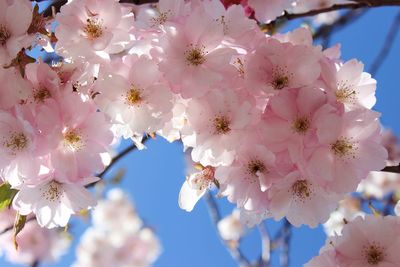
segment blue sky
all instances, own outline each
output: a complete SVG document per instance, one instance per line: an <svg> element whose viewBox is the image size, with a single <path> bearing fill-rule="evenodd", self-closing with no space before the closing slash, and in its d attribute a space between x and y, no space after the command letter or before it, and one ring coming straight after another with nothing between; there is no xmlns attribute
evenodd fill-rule
<svg viewBox="0 0 400 267"><path fill-rule="evenodd" d="M159 267L182 267L186 266L197 267L228 267L236 265L220 242L208 215L206 206L204 201L200 201L192 213L188 213L179 209L177 202L178 195L181 185L184 180L184 160L181 145L176 143L170 144L160 138L148 142L146 150L134 152L119 162L111 171L109 175L120 168L125 168L126 174L121 185L131 196L134 201L139 213L148 225L154 228L162 243L163 251L159 259L154 266ZM379 51L394 17L400 8L380 8L371 10L360 20L333 35L332 44L338 42L342 43L342 56L345 60L356 58L364 62L367 71ZM375 77L378 81L377 97L378 101L375 109L383 114L381 119L384 126L393 129L396 134L400 135L400 125L398 117L400 110L399 104L400 94L400 35L396 38L393 48L383 66ZM294 230L291 242L290 267L296 267L301 266L316 254L325 241L325 235L320 227L316 229L302 227ZM260 255L260 238L257 230L250 230L247 236L243 241L243 249L248 258L254 259ZM70 252L54 265L43 264L40 266L70 266L74 259L74 249L80 238L76 235ZM74 220L71 228L72 234L79 234L88 226L87 222ZM218 202L224 215L228 214L232 207L224 198ZM271 234L278 230L280 223L267 220L266 224ZM0 259L0 267L14 266ZM273 263L277 263L277 258L274 252ZM119 150L129 143L123 142Z"/></svg>

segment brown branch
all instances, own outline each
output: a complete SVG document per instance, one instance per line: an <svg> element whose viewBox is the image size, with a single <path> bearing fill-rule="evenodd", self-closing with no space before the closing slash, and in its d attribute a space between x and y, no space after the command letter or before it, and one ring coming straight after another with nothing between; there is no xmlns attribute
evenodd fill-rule
<svg viewBox="0 0 400 267"><path fill-rule="evenodd" d="M205 199L207 204L209 213L213 223L218 233L218 236L221 241L224 245L230 254L233 259L242 267L250 267L251 265L249 261L244 255L242 251L241 251L239 247L234 248L227 243L221 236L219 232L217 227L219 222L221 219L221 215L216 202L213 196L209 191L205 195Z"/></svg>
<svg viewBox="0 0 400 267"><path fill-rule="evenodd" d="M379 69L386 59L393 46L396 36L399 31L400 27L400 12L398 12L393 21L387 34L386 38L380 51L373 62L369 71L373 77L377 73Z"/></svg>
<svg viewBox="0 0 400 267"><path fill-rule="evenodd" d="M400 165L396 166L387 166L380 171L384 172L389 172L396 173L400 173Z"/></svg>
<svg viewBox="0 0 400 267"><path fill-rule="evenodd" d="M102 178L114 164L118 162L119 160L132 151L136 150L137 148L137 146L133 143L128 147L126 148L113 158L110 163L100 174L96 175L97 177ZM144 143L148 140L148 136L145 136L142 141L142 143Z"/></svg>
<svg viewBox="0 0 400 267"><path fill-rule="evenodd" d="M14 224L11 225L3 229L0 233L0 235L7 233L9 231L13 230L14 226ZM26 220L26 224L27 223L31 221L36 219L36 217L34 216L29 218Z"/></svg>
<svg viewBox="0 0 400 267"><path fill-rule="evenodd" d="M306 12L300 13L288 13L286 10L285 14L277 18L277 19L281 19L292 20L294 19L306 17L313 16L323 13L329 12L337 10L349 9L370 8L376 7L391 6L400 6L400 0L366 0L364 1L354 1L357 3L352 3L336 4L332 6L324 8L312 10Z"/></svg>

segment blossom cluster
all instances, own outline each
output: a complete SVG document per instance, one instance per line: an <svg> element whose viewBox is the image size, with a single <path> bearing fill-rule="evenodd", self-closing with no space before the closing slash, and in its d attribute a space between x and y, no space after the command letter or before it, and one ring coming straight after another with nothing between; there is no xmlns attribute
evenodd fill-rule
<svg viewBox="0 0 400 267"><path fill-rule="evenodd" d="M3 1L6 22L0 26L0 45L7 55L9 68L0 69L0 166L2 179L18 191L11 206L22 215L34 213L40 225L49 228L67 225L71 215L95 206L96 200L85 188L97 180L94 174L101 172L106 164L104 160L112 144L120 137L132 139L141 149L144 135L159 135L170 141L181 140L199 170L190 174L182 187L179 203L184 210L190 210L207 189L215 185L219 188L219 195L236 204L250 225L268 217L279 219L285 217L294 225L306 224L314 227L326 220L344 195L355 190L359 182L370 172L384 168L387 152L380 143L379 113L371 110L375 102L376 81L363 71L363 64L355 59L342 62L339 45L326 49L313 45L311 31L304 27L285 34L265 35L243 5L231 5L215 0L192 1L162 0L156 5L121 4L114 0L69 0L55 17L55 36L43 34L51 32L52 23L37 15L25 1ZM14 39L19 40L18 49L40 45L56 52L63 60L50 66L41 61L23 65L23 71L13 65L24 60L11 60L20 55L9 50ZM247 1L255 12L273 9L260 3L276 4L280 15L284 1ZM25 15L33 20L23 28L17 19ZM12 29L17 24L21 26L20 32Z"/></svg>
<svg viewBox="0 0 400 267"><path fill-rule="evenodd" d="M161 249L159 242L152 230L144 226L132 204L125 193L119 189L115 188L108 192L108 198L99 202L96 208L92 213L93 219L93 226L89 227L84 233L77 248L77 261L71 266L76 267L99 267L104 266L129 267L143 267L150 266L157 259Z"/></svg>
<svg viewBox="0 0 400 267"><path fill-rule="evenodd" d="M15 242L18 244L18 249L15 248L13 239L14 239L13 232L10 228L14 222L15 212L11 210L6 210L1 212L0 213L0 232L3 232L0 236L0 253L5 256L8 261L19 264L25 264L30 266L35 262L53 262L58 260L60 256L66 252L70 244L70 238L68 234L61 229L48 229L40 227L36 221L29 218L25 226L16 238Z"/></svg>

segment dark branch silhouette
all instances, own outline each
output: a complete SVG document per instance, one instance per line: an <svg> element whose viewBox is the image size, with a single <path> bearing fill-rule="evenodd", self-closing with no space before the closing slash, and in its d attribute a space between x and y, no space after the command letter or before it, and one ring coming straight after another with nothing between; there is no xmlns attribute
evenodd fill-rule
<svg viewBox="0 0 400 267"><path fill-rule="evenodd" d="M366 0L364 1L353 1L357 3L354 3L336 4L330 7L312 10L306 12L300 13L291 13L285 12L285 14L277 18L279 19L283 19L292 20L294 19L306 17L313 16L323 13L334 11L336 10L351 9L370 8L388 6L400 6L400 0Z"/></svg>
<svg viewBox="0 0 400 267"><path fill-rule="evenodd" d="M380 171L385 172L400 173L400 165L396 166L387 166L383 169Z"/></svg>
<svg viewBox="0 0 400 267"><path fill-rule="evenodd" d="M394 42L395 39L399 31L400 27L400 12L398 12L394 19L388 32L386 38L380 51L373 62L369 71L373 77L377 73L379 69L386 59L393 46Z"/></svg>

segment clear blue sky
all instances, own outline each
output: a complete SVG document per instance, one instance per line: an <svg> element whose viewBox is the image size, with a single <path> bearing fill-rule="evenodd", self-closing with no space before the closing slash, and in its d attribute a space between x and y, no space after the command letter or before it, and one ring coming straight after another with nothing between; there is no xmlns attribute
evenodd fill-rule
<svg viewBox="0 0 400 267"><path fill-rule="evenodd" d="M139 213L149 226L153 226L162 243L163 251L159 259L155 264L156 267L225 267L236 266L217 237L214 227L210 221L204 201L200 201L192 213L188 213L179 209L177 202L178 195L181 185L184 180L184 162L181 144L170 144L160 138L148 142L148 150L134 152L119 162L113 169L125 168L127 172L121 185L131 196L135 203ZM358 21L333 35L332 43L342 42L342 56L345 60L356 58L364 62L368 70L384 41L389 27L399 8L381 8L372 10ZM378 74L374 77L378 80L377 96L378 100L375 109L382 112L382 122L384 126L393 129L396 134L400 136L400 125L398 117L400 113L400 34L396 39L391 52ZM299 267L317 254L319 249L325 243L325 235L320 227L316 229L302 227L294 231L291 244L290 267ZM89 224L79 220L74 220L71 230L75 237L70 253L61 258L60 262L54 265L41 264L41 266L70 266L74 259L74 251L79 239L75 234L80 234ZM251 230L243 242L244 253L253 260L260 254L260 239L257 230ZM225 200L220 200L219 204L224 214L228 214L232 206ZM272 221L266 221L267 226L272 234L278 229L279 224ZM16 266L0 260L0 267ZM277 257L274 253L273 261L276 265ZM124 142L121 146L126 146L128 142Z"/></svg>

